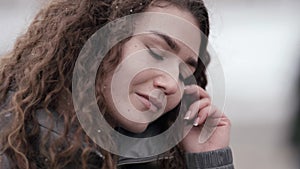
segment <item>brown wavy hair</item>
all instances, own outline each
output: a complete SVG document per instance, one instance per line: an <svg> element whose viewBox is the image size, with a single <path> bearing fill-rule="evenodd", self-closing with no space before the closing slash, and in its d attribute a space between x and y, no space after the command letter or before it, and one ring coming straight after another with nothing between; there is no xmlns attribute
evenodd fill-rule
<svg viewBox="0 0 300 169"><path fill-rule="evenodd" d="M11 162L11 167L18 169L57 168L98 168L97 163L93 164L92 160L96 158L93 151L95 149L101 152L104 157L102 168L116 169L116 157L93 143L83 130L78 121L72 103L72 99L65 97L71 95L73 69L78 55L82 47L92 34L109 22L124 16L145 11L151 5L160 5L161 0L53 0L46 6L40 10L26 32L18 38L12 51L1 57L0 68L0 133L0 153L5 153ZM180 8L190 11L198 21L200 30L208 37L209 33L209 21L207 11L202 0L168 0L167 2ZM43 135L41 133L41 127L38 120L39 113L43 113L51 117L49 121L50 129L54 127L53 110L58 110L64 106L72 108L67 111L58 111L58 116L63 119L64 129L58 137L54 138L50 135L50 130ZM198 66L195 75L198 85L205 88L207 82L205 72L210 59L206 52L206 41L201 41L200 54L203 55L202 61L198 60ZM176 155L174 159L165 161L161 164L163 168L185 168L181 149L179 144L169 152ZM112 49L109 54L116 57L109 57L107 70L115 68L121 60L120 55L123 41ZM37 111L41 109L46 111ZM10 114L11 118L7 118Z"/></svg>

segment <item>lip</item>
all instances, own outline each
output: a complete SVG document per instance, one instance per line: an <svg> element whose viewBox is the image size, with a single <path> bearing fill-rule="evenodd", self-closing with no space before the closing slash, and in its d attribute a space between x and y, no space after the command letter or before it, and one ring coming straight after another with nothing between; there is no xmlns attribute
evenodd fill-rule
<svg viewBox="0 0 300 169"><path fill-rule="evenodd" d="M139 94L141 93L136 93L136 94L141 102L145 105L147 109L150 109L151 105L151 102L149 101L149 97L146 96L148 95Z"/></svg>
<svg viewBox="0 0 300 169"><path fill-rule="evenodd" d="M149 100L157 109L158 110L162 108L162 100L161 100L156 97L152 97L150 96Z"/></svg>
<svg viewBox="0 0 300 169"><path fill-rule="evenodd" d="M156 98L152 97L148 97L150 96L145 94L140 93L136 93L139 97L140 99L149 110L151 107L151 105L155 106L157 111L158 110L162 107L162 105L161 101Z"/></svg>

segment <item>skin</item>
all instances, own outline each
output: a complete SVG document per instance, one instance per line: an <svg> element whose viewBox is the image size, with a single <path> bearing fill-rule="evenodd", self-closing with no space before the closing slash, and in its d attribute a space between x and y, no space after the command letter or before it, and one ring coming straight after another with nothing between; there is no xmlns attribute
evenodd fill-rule
<svg viewBox="0 0 300 169"><path fill-rule="evenodd" d="M172 110L175 106L179 104L183 94L191 95L195 98L195 102L189 107L189 111L186 113L185 120L194 120L194 126L187 135L182 142L184 149L188 152L200 152L213 150L227 147L229 143L230 122L226 116L211 104L210 98L207 92L198 85L185 86L180 78L181 74L182 64L190 71L182 76L187 77L195 71L195 67L188 61L193 60L197 61L198 53L196 53L179 40L175 39L171 39L176 43L180 50L173 49L161 36L154 33L140 35L134 36L123 45L122 61L131 57L136 57L143 58L143 62L162 64L166 62L170 63L172 60L172 67L170 72L166 72L156 69L152 69L140 70L132 80L129 86L129 90L128 97L132 105L128 105L140 111L145 111L149 110L149 104L141 95L150 96L152 91L160 91L165 95L166 103L162 114ZM130 120L130 118L120 114L116 108L110 92L113 75L114 72L109 72L104 82L107 87L103 94L107 97L107 103L109 107L111 115L118 125L134 133L141 133L146 129L150 122L139 122ZM181 10L174 6L168 6L163 8L157 7L150 7L147 11L166 13L180 17L188 21L194 25L197 25L196 19L187 11ZM210 139L205 142L200 144L198 140L200 133L204 131L203 125L208 117L212 117L217 120L211 125L216 128ZM122 68L124 72L131 69L135 64L128 65L124 64ZM163 58L154 57L150 50L155 48L160 50L151 51L159 55ZM175 32L185 34L185 29L178 27ZM198 43L200 47L200 37ZM140 51L140 55L136 54ZM128 98L125 97L120 100ZM168 53L174 54L169 55Z"/></svg>

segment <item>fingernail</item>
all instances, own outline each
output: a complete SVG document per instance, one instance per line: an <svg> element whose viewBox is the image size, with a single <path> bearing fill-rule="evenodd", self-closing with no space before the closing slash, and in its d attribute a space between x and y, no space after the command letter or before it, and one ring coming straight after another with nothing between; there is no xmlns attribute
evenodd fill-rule
<svg viewBox="0 0 300 169"><path fill-rule="evenodd" d="M189 120L191 113L191 112L192 111L188 110L184 118L185 120Z"/></svg>
<svg viewBox="0 0 300 169"><path fill-rule="evenodd" d="M194 122L193 125L194 127L195 125L195 127L199 125L199 121L200 119L201 118L197 117Z"/></svg>

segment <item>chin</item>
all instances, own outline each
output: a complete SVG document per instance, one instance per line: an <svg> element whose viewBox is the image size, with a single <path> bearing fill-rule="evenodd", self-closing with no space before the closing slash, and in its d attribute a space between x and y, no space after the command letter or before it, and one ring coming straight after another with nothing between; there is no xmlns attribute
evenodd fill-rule
<svg viewBox="0 0 300 169"><path fill-rule="evenodd" d="M136 134L142 133L146 130L149 124L150 123L132 123L131 125L123 126L123 128L133 133L138 133Z"/></svg>

